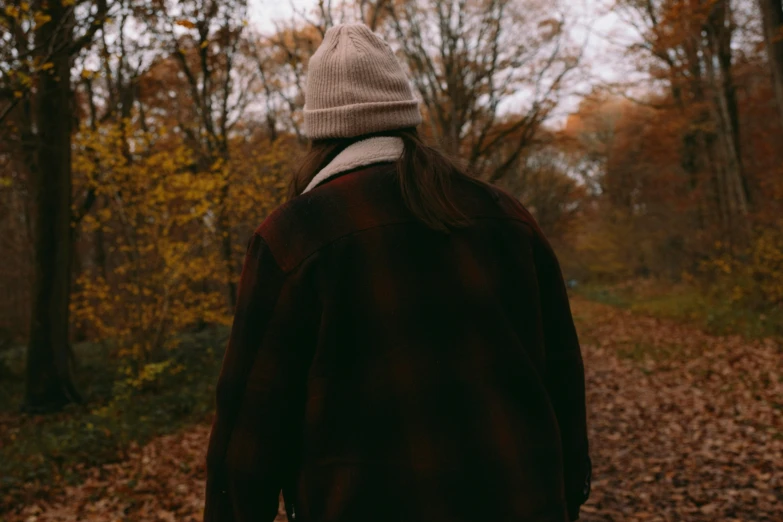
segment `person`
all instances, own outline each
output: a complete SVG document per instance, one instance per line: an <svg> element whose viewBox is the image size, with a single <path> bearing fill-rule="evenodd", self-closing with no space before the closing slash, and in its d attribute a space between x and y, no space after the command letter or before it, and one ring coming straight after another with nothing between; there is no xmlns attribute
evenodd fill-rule
<svg viewBox="0 0 783 522"><path fill-rule="evenodd" d="M281 490L290 520L308 522L457 522L466 521L562 522L575 519L589 492L591 468L587 440L583 362L557 258L531 214L514 198L465 174L456 163L423 142L416 129L423 119L407 78L388 44L363 24L332 26L310 61L305 95L304 128L312 146L292 180L290 200L271 214L252 235L244 262L233 326L217 387L217 410L207 453L205 522L270 522L276 518Z"/></svg>

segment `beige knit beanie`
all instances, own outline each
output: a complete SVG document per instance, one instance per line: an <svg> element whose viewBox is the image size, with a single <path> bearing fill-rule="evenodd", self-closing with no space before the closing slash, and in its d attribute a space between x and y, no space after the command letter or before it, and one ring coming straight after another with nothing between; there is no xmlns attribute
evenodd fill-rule
<svg viewBox="0 0 783 522"><path fill-rule="evenodd" d="M383 131L417 126L421 121L418 103L411 90L407 77L388 44L363 24L341 24L327 30L323 41L309 62L305 96L304 119L304 129L306 136L312 140L341 137L353 137Z"/></svg>

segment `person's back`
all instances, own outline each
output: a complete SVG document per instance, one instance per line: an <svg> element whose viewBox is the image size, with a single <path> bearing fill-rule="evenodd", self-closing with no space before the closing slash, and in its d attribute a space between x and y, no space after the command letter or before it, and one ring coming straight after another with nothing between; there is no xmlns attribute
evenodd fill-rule
<svg viewBox="0 0 783 522"><path fill-rule="evenodd" d="M327 167L307 177L305 191L272 214L252 236L245 263L235 321L218 388L218 412L209 447L206 522L273 521L281 488L292 518L309 522L400 521L500 521L563 522L574 518L589 492L590 468L587 447L582 360L557 259L531 216L516 200L501 191L455 172L441 186L459 224L437 227L437 214L426 214L427 191L416 196L415 177L431 175L417 167L415 133L389 130L386 136L357 140L328 155ZM367 37L362 26L343 26L328 33L323 47L339 48L339 36Z"/></svg>

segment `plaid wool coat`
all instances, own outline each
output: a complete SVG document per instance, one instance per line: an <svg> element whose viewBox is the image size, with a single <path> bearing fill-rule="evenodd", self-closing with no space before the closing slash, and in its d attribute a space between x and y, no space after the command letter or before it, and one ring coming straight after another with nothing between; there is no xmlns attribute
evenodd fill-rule
<svg viewBox="0 0 783 522"><path fill-rule="evenodd" d="M217 410L208 450L205 522L271 522L275 518L282 489L291 518L305 522L564 522L575 519L589 492L591 464L588 456L583 365L566 291L556 257L533 218L518 201L497 189L455 180L453 196L473 222L448 234L433 231L416 220L403 203L392 163L369 166L336 177L279 208L254 232L245 259L234 322L217 389Z"/></svg>

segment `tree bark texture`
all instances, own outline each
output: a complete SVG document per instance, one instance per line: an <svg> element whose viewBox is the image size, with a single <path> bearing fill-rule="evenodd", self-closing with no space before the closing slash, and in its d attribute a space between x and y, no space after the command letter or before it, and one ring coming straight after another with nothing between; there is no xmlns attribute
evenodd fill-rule
<svg viewBox="0 0 783 522"><path fill-rule="evenodd" d="M71 150L70 146L72 113L70 83L71 56L70 51L72 36L66 7L58 0L49 0L46 11L51 17L51 21L40 26L35 32L36 47L41 49L42 59L52 63L52 67L41 73L35 99L37 143L35 178L35 202L36 214L34 232L35 258L31 323L27 354L25 410L36 412L56 410L68 403L81 401L72 378L72 354L69 342L69 298L72 256L71 247Z"/></svg>
<svg viewBox="0 0 783 522"><path fill-rule="evenodd" d="M783 0L758 0L764 26L765 39L770 69L777 107L780 117L781 126L783 129Z"/></svg>

